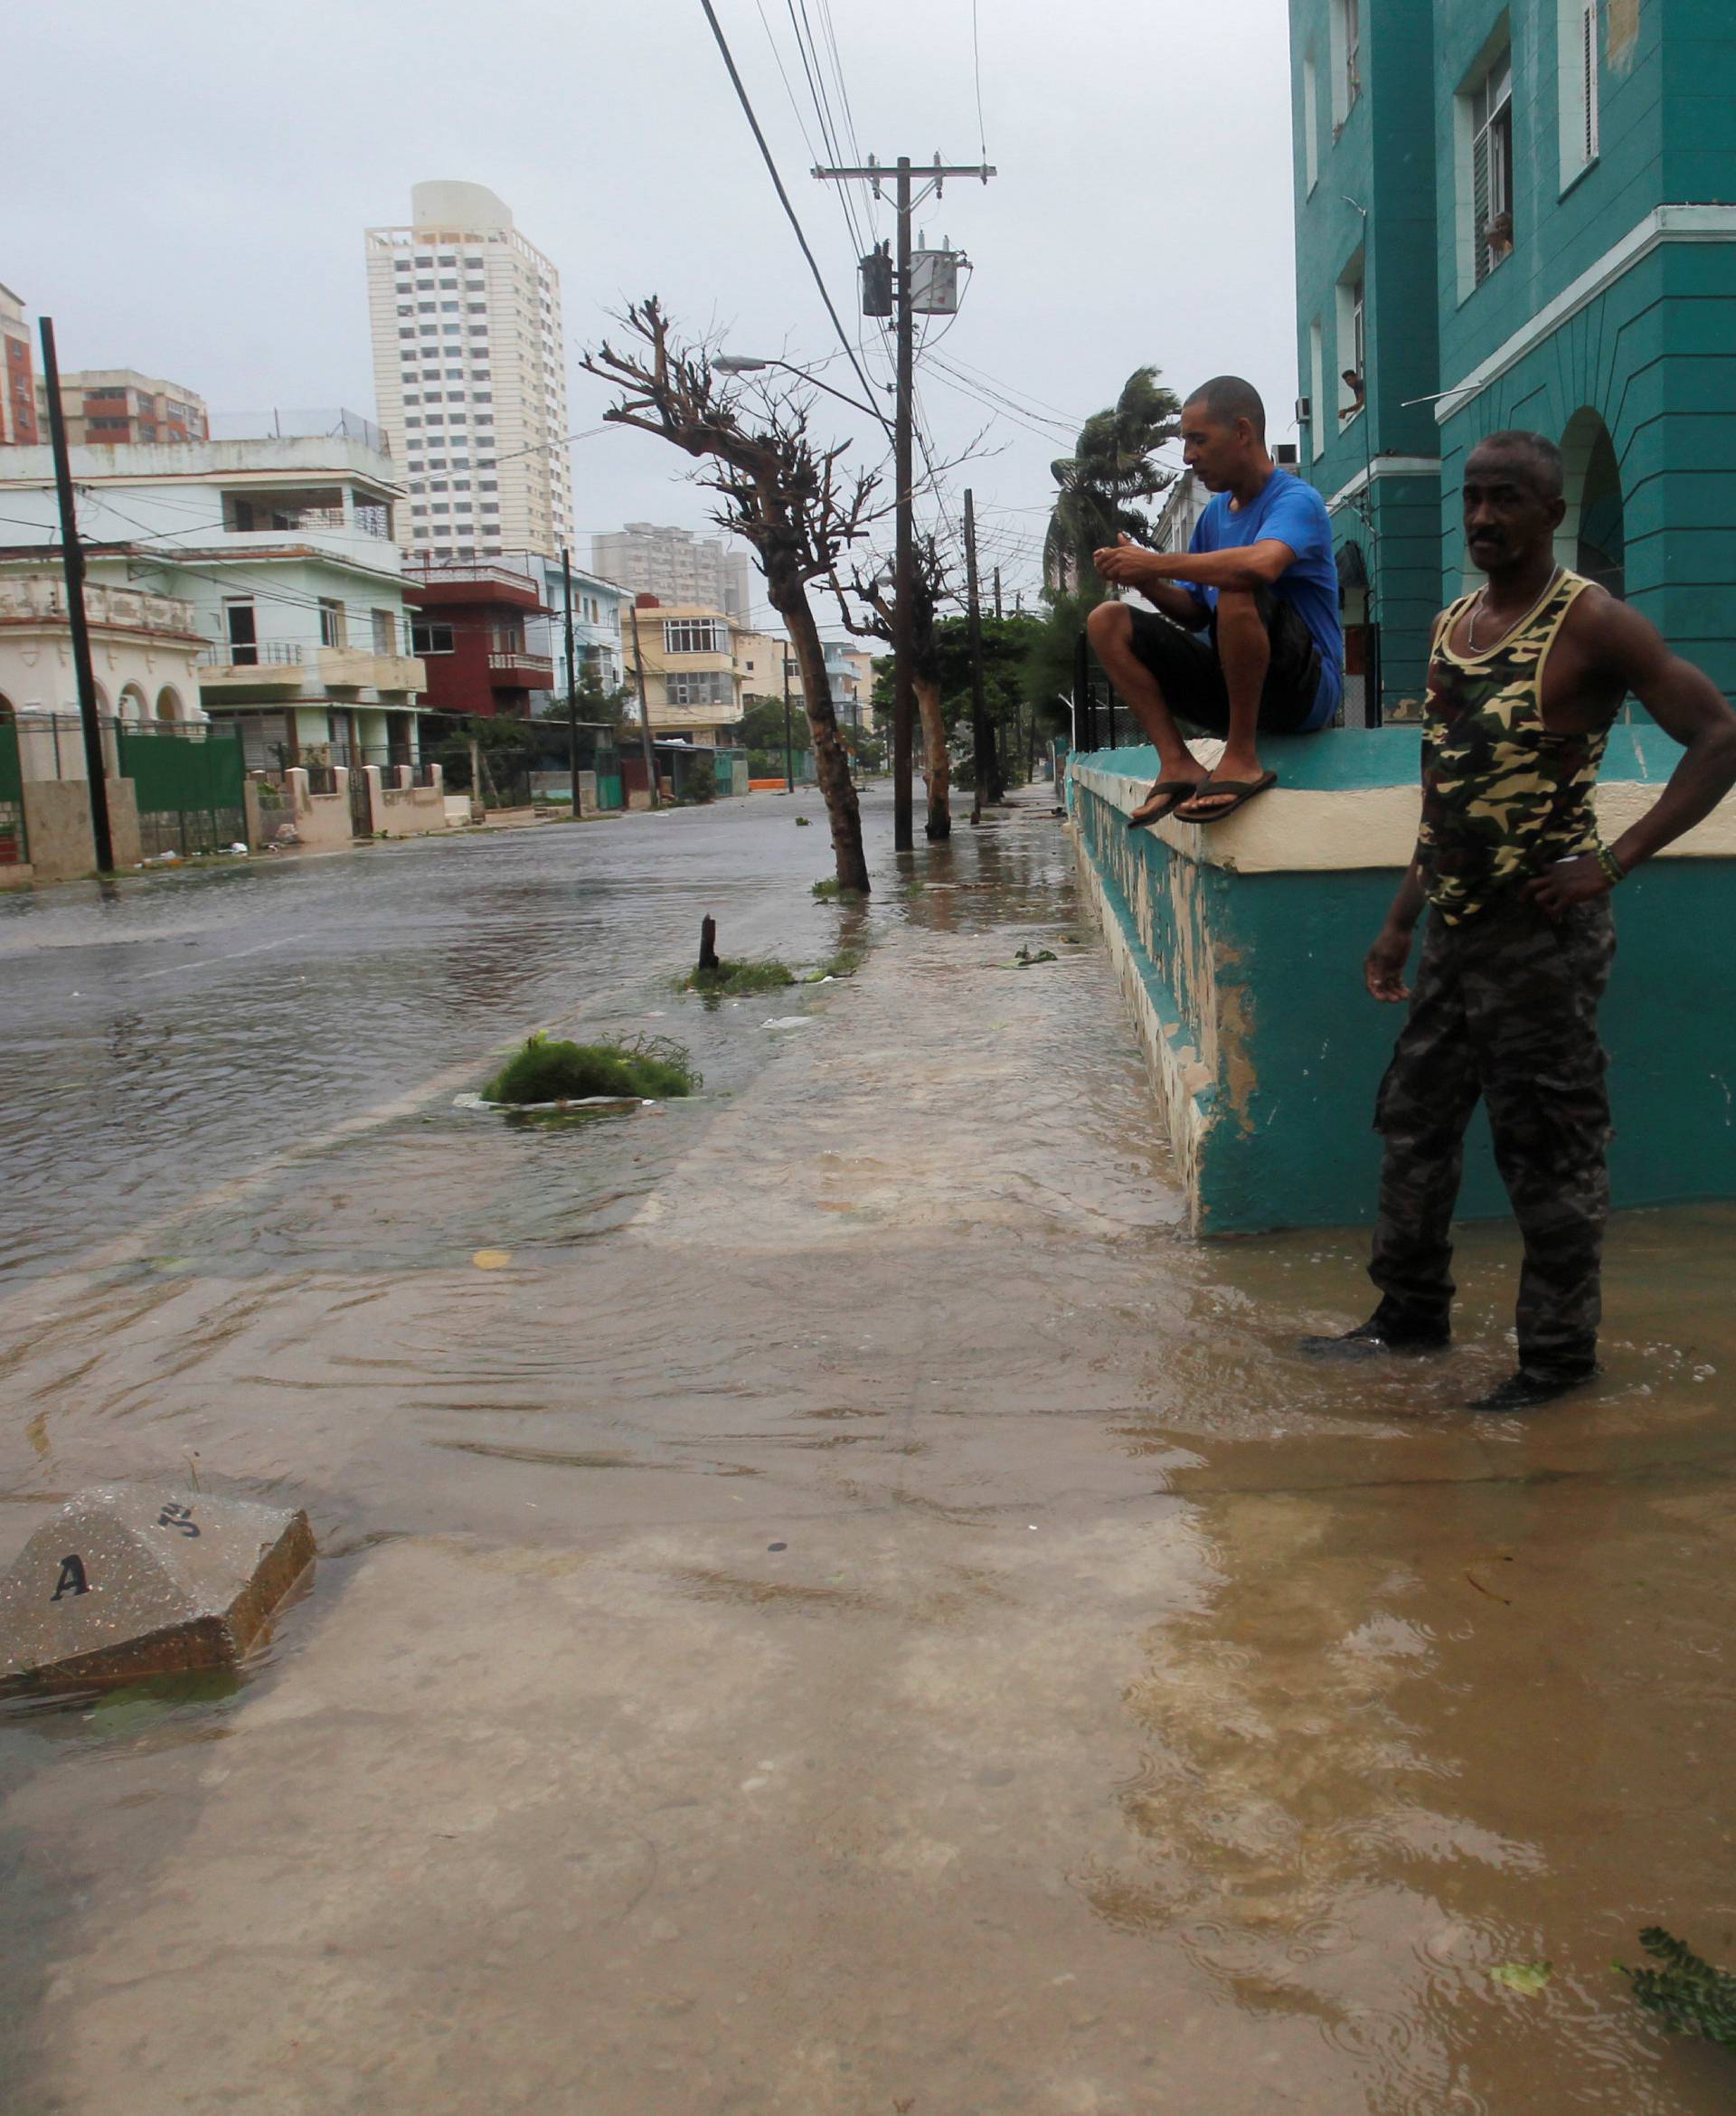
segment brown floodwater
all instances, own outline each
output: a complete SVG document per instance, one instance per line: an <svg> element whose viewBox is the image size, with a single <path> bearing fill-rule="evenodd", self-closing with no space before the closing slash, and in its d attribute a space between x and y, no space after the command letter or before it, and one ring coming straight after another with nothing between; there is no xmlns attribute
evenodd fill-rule
<svg viewBox="0 0 1736 2116"><path fill-rule="evenodd" d="M112 1476L192 1477L309 1508L323 1550L316 1583L244 1677L0 1712L0 2107L10 2116L248 2112L633 2116L1153 2116L1159 2112L1705 2116L1731 2107L1736 2055L1659 2033L1613 1969L1655 1921L1736 1966L1731 1819L1731 1212L1626 1215L1610 1241L1606 1376L1585 1395L1524 1420L1473 1419L1458 1405L1510 1363L1511 1231L1466 1230L1460 1349L1394 1373L1308 1366L1291 1340L1365 1309L1356 1231L1194 1245L1120 998L1072 886L1067 834L1040 798L900 864L881 792L868 798L877 894L863 912L814 902L827 841L812 796L129 887L0 905L9 1045L1 1060L0 1562L66 1492ZM696 1100L580 1123L507 1122L453 1106L502 1043L533 1024L678 1037L706 1074ZM729 953L863 954L855 977L711 1007L670 988L709 910ZM1534 1992L1491 1972L1547 1961Z"/></svg>

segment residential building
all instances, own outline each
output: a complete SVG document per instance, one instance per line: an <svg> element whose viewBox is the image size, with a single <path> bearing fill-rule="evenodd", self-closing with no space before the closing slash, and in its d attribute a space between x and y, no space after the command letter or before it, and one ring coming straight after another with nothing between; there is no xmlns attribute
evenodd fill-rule
<svg viewBox="0 0 1736 2116"><path fill-rule="evenodd" d="M1363 655L1371 699L1387 707L1421 696L1432 615L1467 579L1459 520L1463 463L1480 436L1514 425L1547 433L1567 456L1569 504L1557 555L1631 600L1728 690L1736 690L1736 623L1726 585L1736 573L1736 507L1728 494L1736 439L1736 140L1726 118L1736 93L1736 51L1726 8L1701 0L1419 0L1414 7L1376 7L1365 0L1291 0L1304 468L1328 499L1340 554L1349 658Z"/></svg>
<svg viewBox="0 0 1736 2116"><path fill-rule="evenodd" d="M22 300L9 288L0 284L0 445L33 445L39 439L31 339Z"/></svg>
<svg viewBox="0 0 1736 2116"><path fill-rule="evenodd" d="M639 594L624 615L624 645L631 684L637 680L637 657L642 657L646 698L653 733L682 736L699 742L732 742L742 716L743 681L737 669L733 627L726 614L717 608L693 604L664 604L649 594Z"/></svg>
<svg viewBox="0 0 1736 2116"><path fill-rule="evenodd" d="M126 369L63 372L60 377L61 404L69 446L186 442L211 438L206 401L183 385ZM46 409L43 405L39 430L46 439Z"/></svg>
<svg viewBox="0 0 1736 2116"><path fill-rule="evenodd" d="M637 594L652 594L664 603L718 609L741 625L750 620L752 599L752 575L747 553L727 549L722 539L703 537L689 530L631 521L619 532L592 536L592 564L598 572Z"/></svg>
<svg viewBox="0 0 1736 2116"><path fill-rule="evenodd" d="M71 451L82 534L94 545L88 561L93 584L144 590L190 603L203 646L198 667L198 701L214 724L233 725L242 734L249 766L417 762L424 669L410 652L401 559L392 537L392 509L401 502L388 458L344 432L324 438L84 446ZM0 457L0 511L22 525L12 529L10 557L28 557L57 543L58 524L51 450L39 445Z"/></svg>
<svg viewBox="0 0 1736 2116"><path fill-rule="evenodd" d="M131 726L203 722L198 661L206 644L190 599L114 582L92 581L86 584L84 601L99 715ZM80 709L64 585L58 554L49 559L40 543L33 550L14 545L0 548L0 719L25 723L60 716L66 752L54 776L80 776L83 770L77 723ZM55 731L47 730L42 739L52 744Z"/></svg>
<svg viewBox="0 0 1736 2116"><path fill-rule="evenodd" d="M367 230L365 252L378 415L409 488L399 539L409 554L439 562L488 560L514 552L552 556L573 541L564 341L559 275L553 264L515 229L510 207L481 184L440 182L413 187L410 225Z"/></svg>
<svg viewBox="0 0 1736 2116"><path fill-rule="evenodd" d="M575 658L581 683L586 670L592 671L605 692L616 690L626 679L622 651L621 610L626 595L618 583L573 565L571 570ZM565 574L560 559L537 558L534 562L546 614L530 621L526 634L534 650L550 657L555 670L552 690L533 696L533 711L540 713L554 696L565 698Z"/></svg>
<svg viewBox="0 0 1736 2116"><path fill-rule="evenodd" d="M764 633L743 627L731 627L736 675L744 698L782 696L784 655L792 651L784 635Z"/></svg>
<svg viewBox="0 0 1736 2116"><path fill-rule="evenodd" d="M822 640L828 690L836 721L844 728L872 727L873 657L852 638ZM805 687L792 653L790 680L792 699L805 702Z"/></svg>
<svg viewBox="0 0 1736 2116"><path fill-rule="evenodd" d="M526 637L529 626L548 619L534 561L442 562L412 562L406 573L406 594L413 605L412 644L428 674L427 706L439 714L526 719L532 715L533 693L549 694L554 679L554 661Z"/></svg>

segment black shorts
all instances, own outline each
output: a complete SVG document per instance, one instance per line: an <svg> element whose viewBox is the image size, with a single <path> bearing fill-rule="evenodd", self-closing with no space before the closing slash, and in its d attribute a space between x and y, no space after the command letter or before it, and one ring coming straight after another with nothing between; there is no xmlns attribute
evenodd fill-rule
<svg viewBox="0 0 1736 2116"><path fill-rule="evenodd" d="M1224 737L1230 729L1227 688L1216 646L1217 617L1213 609L1209 638L1189 631L1165 617L1132 609L1131 649L1157 681L1168 708L1177 720L1206 733ZM1258 731L1282 735L1302 730L1316 708L1322 675L1321 656L1306 624L1292 604L1278 598L1268 585L1256 590L1256 605L1270 640L1271 657L1260 705Z"/></svg>

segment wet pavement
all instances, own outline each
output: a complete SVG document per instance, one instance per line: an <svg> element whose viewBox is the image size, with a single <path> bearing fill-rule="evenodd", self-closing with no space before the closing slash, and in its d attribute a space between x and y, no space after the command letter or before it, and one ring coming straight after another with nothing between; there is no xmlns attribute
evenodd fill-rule
<svg viewBox="0 0 1736 2116"><path fill-rule="evenodd" d="M1038 798L899 867L881 791L867 803L878 893L865 912L812 900L829 847L813 796L546 830L0 902L7 1039L0 1056L0 1560L64 1493L100 1478L162 1472L309 1507L323 1548L316 1585L242 1683L171 1686L0 1715L0 2108L13 2111L760 2116L1488 2111L1702 2116L1730 2108L1736 2059L1653 2030L1609 1966L1655 1919L1736 1963L1731 1831L1731 1214L1706 1210L1624 1218L1610 1245L1609 1374L1585 1399L1504 1423L1455 1407L1510 1361L1511 1238L1467 1231L1462 1349L1396 1374L1308 1368L1288 1343L1363 1310L1357 1234L1192 1245L1129 1027L1072 887L1065 833ZM509 1122L452 1106L533 1025L678 1037L706 1075L695 1101L580 1123ZM727 954L866 952L851 979L711 1007L670 989L711 911ZM1548 1983L1527 1996L1489 1972L1546 1959Z"/></svg>

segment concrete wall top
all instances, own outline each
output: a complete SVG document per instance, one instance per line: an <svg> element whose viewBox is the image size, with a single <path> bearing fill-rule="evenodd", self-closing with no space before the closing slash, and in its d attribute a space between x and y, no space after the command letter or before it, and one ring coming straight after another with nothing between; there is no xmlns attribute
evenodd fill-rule
<svg viewBox="0 0 1736 2116"><path fill-rule="evenodd" d="M1401 872L1413 856L1420 815L1420 733L1415 728L1335 730L1320 737L1261 738L1261 757L1278 775L1278 784L1223 823L1208 827L1169 820L1149 827L1179 855L1203 865L1249 874L1384 868ZM1671 738L1651 723L1622 723L1612 730L1597 798L1599 824L1607 840L1626 829L1656 798L1684 752ZM1156 775L1156 751L1143 745L1072 756L1069 773L1126 814L1144 798ZM1736 801L1730 802L1665 852L1665 859L1736 857ZM1190 746L1208 764L1222 745L1201 741Z"/></svg>

